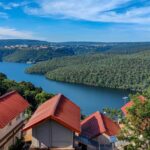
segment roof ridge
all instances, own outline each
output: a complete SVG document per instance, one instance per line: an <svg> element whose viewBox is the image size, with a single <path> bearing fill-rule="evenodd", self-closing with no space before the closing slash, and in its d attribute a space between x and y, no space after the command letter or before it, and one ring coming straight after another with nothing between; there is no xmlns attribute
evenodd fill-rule
<svg viewBox="0 0 150 150"><path fill-rule="evenodd" d="M90 118L94 116L96 116L94 115L100 111L95 111L97 112L94 112L86 117L86 118L81 121L81 124L83 124Z"/></svg>
<svg viewBox="0 0 150 150"><path fill-rule="evenodd" d="M80 108L77 104L70 100L70 98L69 98L64 95L60 93L61 95L62 96L67 99L70 103L74 105L80 109Z"/></svg>
<svg viewBox="0 0 150 150"><path fill-rule="evenodd" d="M54 115L58 106L59 103L62 96L62 94L60 93L55 96L59 96L58 97L57 101L53 110L52 115Z"/></svg>
<svg viewBox="0 0 150 150"><path fill-rule="evenodd" d="M15 93L18 93L16 92L18 91L14 90L10 92L8 92L6 93L1 96L0 95L0 100L2 100L2 99L7 97Z"/></svg>
<svg viewBox="0 0 150 150"><path fill-rule="evenodd" d="M55 121L65 127L72 131L76 132L80 132L80 111L76 105L72 105L68 99L65 99L65 96L62 94L56 94L56 95L47 101L48 103L45 102L45 103L46 104L39 106L23 129L24 131L29 129L30 128L34 127L36 125L41 123L45 120L51 119L51 120ZM75 117L72 121L72 116L73 118L75 115ZM42 108L41 106L44 105L43 106ZM69 112L71 113L68 113Z"/></svg>
<svg viewBox="0 0 150 150"><path fill-rule="evenodd" d="M103 116L105 115L103 114L99 111L95 112L98 113L99 113L99 117L102 119L98 121L103 121L101 122L103 125L103 129L104 127L105 131L107 130L104 120ZM99 127L100 129L100 125L98 123Z"/></svg>
<svg viewBox="0 0 150 150"><path fill-rule="evenodd" d="M105 124L104 117L108 117L107 116L100 112L99 112L102 119L102 122L106 132L107 131L106 122Z"/></svg>

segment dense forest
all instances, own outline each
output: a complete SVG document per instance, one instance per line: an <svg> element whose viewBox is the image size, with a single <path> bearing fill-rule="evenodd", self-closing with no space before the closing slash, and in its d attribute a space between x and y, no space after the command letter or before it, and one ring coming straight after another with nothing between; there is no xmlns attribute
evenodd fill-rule
<svg viewBox="0 0 150 150"><path fill-rule="evenodd" d="M144 51L146 52L142 52L131 54L123 54L125 55L117 54L91 54L76 56L71 56L59 58L56 58L48 61L40 62L27 69L27 73L32 73L43 74L49 79L74 83L78 83L95 86L107 87L114 88L127 89L139 91L142 91L148 87L149 87L150 83L150 51Z"/></svg>
<svg viewBox="0 0 150 150"><path fill-rule="evenodd" d="M69 56L74 55L74 53L71 49L65 48L66 49L60 48L56 49L56 50L51 48L43 49L45 50L41 49L39 50L32 48L25 48L23 49L7 50L0 50L0 52L1 60L9 62L20 62L24 63L28 61L35 62L51 59L55 57Z"/></svg>
<svg viewBox="0 0 150 150"><path fill-rule="evenodd" d="M93 42L62 42L58 43L42 41L34 40L21 40L17 39L19 40L0 40L0 61L17 62L21 62L25 63L28 61L35 62L44 61L57 57L70 56L74 55L89 54L97 53L124 54L136 53L137 52L150 50L150 42L134 42L128 43L130 42L124 43L117 43Z"/></svg>
<svg viewBox="0 0 150 150"><path fill-rule="evenodd" d="M21 40L0 40L0 61L14 62L18 62L27 63L25 62L38 63L26 71L29 73L33 73L44 74L48 78L54 80L76 83L78 83L95 86L108 87L113 88L128 89L132 90L141 91L145 89L149 86L150 80L150 42L126 42L122 43L112 42L108 43L104 42L58 42L60 43L42 41L34 40Z"/></svg>
<svg viewBox="0 0 150 150"><path fill-rule="evenodd" d="M33 113L31 112L34 112L38 106L39 105L45 101L53 96L53 94L50 94L43 91L42 88L35 87L32 83L28 82L19 82L19 83L12 80L9 80L5 74L1 73L0 74L0 96L1 96L6 93L14 90L18 91L27 101L28 99L28 101L30 105L30 109L29 107L28 113L29 115Z"/></svg>

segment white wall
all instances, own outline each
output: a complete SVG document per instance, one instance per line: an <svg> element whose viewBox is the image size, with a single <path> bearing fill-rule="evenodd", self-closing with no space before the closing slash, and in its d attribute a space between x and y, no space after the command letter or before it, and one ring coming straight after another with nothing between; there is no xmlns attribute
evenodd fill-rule
<svg viewBox="0 0 150 150"><path fill-rule="evenodd" d="M11 133L11 135L13 135L13 133L12 133L13 129L15 129L24 120L24 115L23 115L24 113L22 113L12 120L11 123L7 124L4 128L0 129L0 140L4 138L4 140L2 142L0 142L0 147L1 147L4 143L6 144L3 146L3 148L0 148L0 150L8 150L9 146L10 146L15 143L15 140L17 136L19 138L21 137L21 130L18 131L13 137L11 137L11 139L8 138L10 140L7 140L7 138L9 135L6 137L6 136L8 133ZM5 136L6 138L4 138ZM7 141L7 143L5 143Z"/></svg>
<svg viewBox="0 0 150 150"><path fill-rule="evenodd" d="M32 147L37 148L45 148L49 147L60 148L72 148L73 146L73 132L59 124L54 121L52 121L48 120L48 121L43 122L39 125L38 125L32 129Z"/></svg>
<svg viewBox="0 0 150 150"><path fill-rule="evenodd" d="M55 122L51 122L52 126L52 147L73 147L73 132L59 124Z"/></svg>
<svg viewBox="0 0 150 150"><path fill-rule="evenodd" d="M22 112L19 116L18 114L18 117L14 118L11 122L11 124L7 124L4 128L0 129L0 139L1 139L11 131L13 130L11 129L13 129L18 125L24 120L24 116Z"/></svg>
<svg viewBox="0 0 150 150"><path fill-rule="evenodd" d="M51 136L50 121L46 121L42 123L43 124L38 125L32 129L32 147L39 148L39 147L42 148L50 147L51 145L50 134Z"/></svg>

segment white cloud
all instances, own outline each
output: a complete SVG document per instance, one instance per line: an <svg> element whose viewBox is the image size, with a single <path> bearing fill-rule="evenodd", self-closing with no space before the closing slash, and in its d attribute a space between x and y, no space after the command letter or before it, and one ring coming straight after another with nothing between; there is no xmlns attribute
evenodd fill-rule
<svg viewBox="0 0 150 150"><path fill-rule="evenodd" d="M34 15L46 17L54 17L65 18L78 19L90 21L105 22L129 23L141 23L143 24L150 23L150 6L144 7L145 6L139 8L135 6L134 8L129 8L125 11L121 13L115 11L114 9L117 9L128 4L129 2L133 2L135 0L41 0L35 0L35 1L38 5L38 7L32 7L26 6L25 8L25 12L29 14Z"/></svg>
<svg viewBox="0 0 150 150"><path fill-rule="evenodd" d="M2 12L0 12L0 18L2 18L7 19L8 17L8 15L6 13Z"/></svg>
<svg viewBox="0 0 150 150"><path fill-rule="evenodd" d="M0 7L2 7L4 9L9 9L9 7L1 2L0 3Z"/></svg>
<svg viewBox="0 0 150 150"><path fill-rule="evenodd" d="M29 39L27 38L32 39L34 38L33 33L25 31L20 31L13 28L5 27L0 27L0 36L1 40L3 38L7 39L5 38L16 38Z"/></svg>
<svg viewBox="0 0 150 150"><path fill-rule="evenodd" d="M24 2L17 3L11 2L6 4L1 2L0 3L0 7L1 7L6 10L7 10L19 7L27 5L29 3L22 1Z"/></svg>

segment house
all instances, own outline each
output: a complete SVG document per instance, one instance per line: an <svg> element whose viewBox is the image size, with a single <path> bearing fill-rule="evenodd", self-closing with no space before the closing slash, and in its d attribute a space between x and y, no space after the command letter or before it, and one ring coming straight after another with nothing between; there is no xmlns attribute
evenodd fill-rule
<svg viewBox="0 0 150 150"><path fill-rule="evenodd" d="M134 103L132 100L127 103L122 107L121 108L122 111L125 116L128 114L127 110L128 112L128 108L132 107ZM145 100L145 97L141 95L142 96L138 96L138 99L142 102L146 101Z"/></svg>
<svg viewBox="0 0 150 150"><path fill-rule="evenodd" d="M82 136L90 139L99 143L99 145L109 145L114 142L115 138L116 135L120 132L120 128L118 124L103 114L98 111L89 116L81 122L81 132L80 136ZM84 149L95 149L93 146L93 148L88 145L84 145Z"/></svg>
<svg viewBox="0 0 150 150"><path fill-rule="evenodd" d="M25 131L31 129L32 127L32 140L31 149L45 149L43 148L50 149L61 149L70 150L74 149L74 134L76 133L80 133L80 108L63 95L62 94L58 94L45 102L41 105L40 105L31 118L25 126L23 130Z"/></svg>
<svg viewBox="0 0 150 150"><path fill-rule="evenodd" d="M24 112L29 106L28 102L18 93L16 91L12 91L0 97L0 150L8 150L11 145L15 143L16 137L19 138L21 138L21 132L24 125L24 120L25 120L24 116Z"/></svg>

